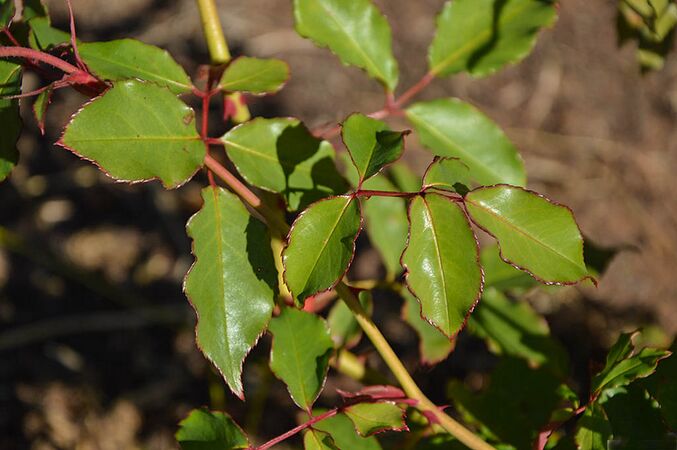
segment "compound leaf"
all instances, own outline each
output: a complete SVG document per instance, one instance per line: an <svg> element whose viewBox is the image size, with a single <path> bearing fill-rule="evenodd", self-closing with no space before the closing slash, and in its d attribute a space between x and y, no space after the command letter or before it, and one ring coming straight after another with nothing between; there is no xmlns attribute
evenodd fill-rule
<svg viewBox="0 0 677 450"><path fill-rule="evenodd" d="M340 450L336 446L331 436L327 433L310 428L305 433L303 438L304 446L304 450Z"/></svg>
<svg viewBox="0 0 677 450"><path fill-rule="evenodd" d="M421 317L421 309L417 299L406 290L403 290L402 295L404 302L402 309L402 315L404 320L417 332L419 339L419 351L421 356L421 360L426 364L433 365L446 359L454 346L453 342L448 339L444 334Z"/></svg>
<svg viewBox="0 0 677 450"><path fill-rule="evenodd" d="M134 78L152 82L169 89L176 94L191 92L192 84L184 70L171 56L166 50L132 39L123 39L106 42L84 43L77 46L81 56L91 71L101 79L116 81L126 80Z"/></svg>
<svg viewBox="0 0 677 450"><path fill-rule="evenodd" d="M220 88L226 91L246 92L252 94L268 94L277 92L283 87L289 77L289 66L283 61L276 59L264 59L249 57L239 57L230 63L226 69L219 83Z"/></svg>
<svg viewBox="0 0 677 450"><path fill-rule="evenodd" d="M19 158L19 154L16 145L19 137L21 133L22 123L20 116L18 99L8 99L2 97L20 94L21 90L22 70L21 66L8 61L0 60L0 124L2 124L2 131L0 134L0 182L6 178L17 163Z"/></svg>
<svg viewBox="0 0 677 450"><path fill-rule="evenodd" d="M611 426L602 408L597 403L593 403L588 407L583 415L577 422L577 428L575 436L576 447L582 450L608 450L608 443L612 433Z"/></svg>
<svg viewBox="0 0 677 450"><path fill-rule="evenodd" d="M446 335L452 337L462 329L468 315L478 300L482 290L483 278L479 262L479 251L477 242L466 215L459 205L446 197L436 194L428 194L413 198L409 208L410 228L408 245L402 256L402 262L406 272L406 281L411 291L419 300L422 306L422 316Z"/></svg>
<svg viewBox="0 0 677 450"><path fill-rule="evenodd" d="M527 182L523 163L516 149L497 125L473 106L454 98L447 98L414 104L406 110L406 115L417 131L423 145L439 156L459 158L469 169L470 178L482 185L504 183L522 186Z"/></svg>
<svg viewBox="0 0 677 450"><path fill-rule="evenodd" d="M329 142L315 138L299 120L291 118L282 118L270 119L258 118L231 129L222 137L227 153L241 175L251 184L266 190L282 194L291 210L303 209L309 204L326 196L345 192L347 185L337 170L334 161L335 151Z"/></svg>
<svg viewBox="0 0 677 450"><path fill-rule="evenodd" d="M192 411L186 418L179 423L179 429L175 436L180 445L182 450L227 450L244 449L249 448L249 443L247 437L236 423L227 414L220 412L213 412L202 409L197 409Z"/></svg>
<svg viewBox="0 0 677 450"><path fill-rule="evenodd" d="M385 166L399 159L404 149L404 137L407 133L390 131L384 122L370 118L359 113L355 113L347 118L342 125L342 137L354 165L358 171L359 179L358 186L361 186L363 181L375 175Z"/></svg>
<svg viewBox="0 0 677 450"><path fill-rule="evenodd" d="M381 82L392 92L397 85L398 73L397 63L392 54L391 33L390 27L385 18L375 6L368 0L294 0L294 11L297 32L302 36L310 39L319 47L327 47L340 58L345 65L353 65L366 70L369 75Z"/></svg>
<svg viewBox="0 0 677 450"><path fill-rule="evenodd" d="M381 446L375 436L363 437L356 432L355 427L350 419L343 414L337 414L337 415L319 422L312 426L316 429L328 433L332 436L337 447L343 450L381 450ZM314 411L315 416L321 411Z"/></svg>
<svg viewBox="0 0 677 450"><path fill-rule="evenodd" d="M353 423L357 432L364 437L390 430L393 431L409 431L405 422L405 411L399 406L392 402L380 402L376 403L359 403L345 408L344 413Z"/></svg>
<svg viewBox="0 0 677 450"><path fill-rule="evenodd" d="M185 280L184 289L198 315L196 334L198 345L207 358L217 367L233 392L243 398L241 375L244 359L264 331L270 319L277 292L277 273L268 235L265 226L251 215L237 197L223 189L205 188L202 193L204 204L201 210L190 219L187 226L188 234L193 240L193 250L196 260Z"/></svg>
<svg viewBox="0 0 677 450"><path fill-rule="evenodd" d="M275 375L285 383L294 402L302 409L309 411L323 388L327 373L329 358L334 348L327 325L322 318L314 314L291 308L284 308L280 315L271 321L269 329L273 336L273 340L270 357L270 366Z"/></svg>
<svg viewBox="0 0 677 450"><path fill-rule="evenodd" d="M445 76L464 71L478 77L488 75L508 64L517 62L524 58L533 48L537 34L541 28L552 25L556 18L555 2L550 0L455 0L446 2L443 10L437 19L437 31L429 51L429 67L432 74L439 76Z"/></svg>
<svg viewBox="0 0 677 450"><path fill-rule="evenodd" d="M555 203L536 193L512 186L500 185L475 189L466 195L465 201L468 212L475 223L492 235L498 240L502 259L528 272L534 277L547 284L573 284L589 276L583 257L583 239L570 209Z"/></svg>
<svg viewBox="0 0 677 450"><path fill-rule="evenodd" d="M338 196L316 202L294 220L288 239L288 246L283 250L284 276L285 282L294 296L302 303L307 297L332 288L345 274L353 259L356 240L361 228L361 214L359 200L351 196Z"/></svg>
<svg viewBox="0 0 677 450"><path fill-rule="evenodd" d="M121 181L139 182L159 178L165 187L176 187L189 180L203 163L206 148L196 131L194 111L178 99L169 91L154 84L137 81L117 82L101 96L89 103L73 117L59 143L82 157L93 161L111 176Z"/></svg>

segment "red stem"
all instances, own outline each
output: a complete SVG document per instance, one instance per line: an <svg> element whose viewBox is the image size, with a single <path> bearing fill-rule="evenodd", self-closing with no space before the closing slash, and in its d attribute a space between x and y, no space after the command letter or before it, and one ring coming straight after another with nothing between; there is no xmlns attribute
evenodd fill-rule
<svg viewBox="0 0 677 450"><path fill-rule="evenodd" d="M79 68L49 54L28 48L22 47L10 47L0 46L0 58L21 58L40 61L59 69L68 74L73 74L83 72Z"/></svg>
<svg viewBox="0 0 677 450"><path fill-rule="evenodd" d="M266 450L296 434L310 427L314 424L323 420L334 416L340 412L340 408L335 408L317 416L312 418L308 421L267 442L260 446L252 448L255 450Z"/></svg>
<svg viewBox="0 0 677 450"><path fill-rule="evenodd" d="M435 77L433 73L430 72L425 75L414 85L399 97L394 103L394 107L400 108L410 101L414 97L419 93L433 81Z"/></svg>

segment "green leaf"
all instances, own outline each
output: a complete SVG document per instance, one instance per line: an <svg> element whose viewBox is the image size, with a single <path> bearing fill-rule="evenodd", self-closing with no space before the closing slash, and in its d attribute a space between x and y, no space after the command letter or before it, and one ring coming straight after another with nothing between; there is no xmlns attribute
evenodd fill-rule
<svg viewBox="0 0 677 450"><path fill-rule="evenodd" d="M242 56L236 59L229 64L224 73L219 84L220 88L226 91L231 91L246 92L252 94L268 94L277 92L282 88L289 78L289 66L283 61L276 59L262 59Z"/></svg>
<svg viewBox="0 0 677 450"><path fill-rule="evenodd" d="M404 137L407 132L395 132L388 130L387 124L381 121L373 119L359 113L355 113L347 118L342 125L342 138L358 172L359 180L358 186L361 186L363 181L375 175L385 166L399 159L404 149Z"/></svg>
<svg viewBox="0 0 677 450"><path fill-rule="evenodd" d="M493 287L500 291L520 289L519 290L530 289L539 283L531 276L507 263L501 259L498 246L494 244L486 246L482 248L480 258L481 264L484 270L485 280L486 287Z"/></svg>
<svg viewBox="0 0 677 450"><path fill-rule="evenodd" d="M14 0L0 0L0 29L7 27L10 22L13 18L16 12L15 7Z"/></svg>
<svg viewBox="0 0 677 450"><path fill-rule="evenodd" d="M546 284L572 284L589 277L583 257L583 240L578 226L570 209L553 202L538 194L518 187L501 185L475 189L465 196L465 201L468 212L475 223L497 239L500 247L500 253L503 260L520 268Z"/></svg>
<svg viewBox="0 0 677 450"><path fill-rule="evenodd" d="M35 101L33 105L33 110L39 129L43 135L45 131L45 125L46 113L52 97L53 90L50 86L47 90L43 91L37 96Z"/></svg>
<svg viewBox="0 0 677 450"><path fill-rule="evenodd" d="M334 157L335 153L331 143L314 138L307 129L298 119L284 118L269 119L257 118L232 129L222 137L227 153L241 175L251 184L266 190L282 194L291 210L302 209L313 202L329 195L344 193L348 185L335 168Z"/></svg>
<svg viewBox="0 0 677 450"><path fill-rule="evenodd" d="M431 73L437 76L445 76L464 71L478 77L491 74L508 64L517 62L524 58L533 48L537 35L541 28L551 26L557 17L554 1L546 0L449 0L437 20L437 31L429 52L429 66Z"/></svg>
<svg viewBox="0 0 677 450"><path fill-rule="evenodd" d="M247 437L236 423L227 414L220 412L213 412L202 409L197 409L190 412L188 417L181 421L179 425L179 429L176 434L176 438L180 445L182 450L225 450L244 449L249 448L249 443Z"/></svg>
<svg viewBox="0 0 677 450"><path fill-rule="evenodd" d="M2 97L20 94L21 92L22 69L20 65L7 61L0 60L0 122L2 125L2 131L0 134L0 182L6 178L17 163L19 158L19 154L16 145L22 129L22 123L19 110L19 99L7 99Z"/></svg>
<svg viewBox="0 0 677 450"><path fill-rule="evenodd" d="M421 356L421 360L426 364L433 365L446 359L453 348L454 344L441 332L421 317L421 308L416 298L405 289L401 292L404 302L402 309L402 315L404 320L417 332L419 339L419 351Z"/></svg>
<svg viewBox="0 0 677 450"><path fill-rule="evenodd" d="M353 313L343 301L339 301L334 304L329 313L327 320L330 330L331 336L336 348L351 348L358 344L362 336L362 330L357 322ZM358 295L362 307L371 314L373 307L371 291L360 291Z"/></svg>
<svg viewBox="0 0 677 450"><path fill-rule="evenodd" d="M526 359L532 367L546 367L562 377L566 376L568 372L568 360L566 350L551 337L547 323L543 318L534 311L528 303L524 301L512 302L497 290L489 287L486 291L469 321L469 331L487 340L490 348L495 353L509 355Z"/></svg>
<svg viewBox="0 0 677 450"><path fill-rule="evenodd" d="M336 446L331 436L327 433L323 432L310 428L304 434L304 450L340 450Z"/></svg>
<svg viewBox="0 0 677 450"><path fill-rule="evenodd" d="M48 12L46 7L41 0L23 0L22 20L25 22L31 20L36 17L48 17Z"/></svg>
<svg viewBox="0 0 677 450"><path fill-rule="evenodd" d="M100 78L112 81L118 81L136 78L154 83L166 87L176 94L191 92L192 84L184 70L165 50L133 39L122 39L106 42L84 43L79 46L79 53L91 71Z"/></svg>
<svg viewBox="0 0 677 450"><path fill-rule="evenodd" d="M385 18L369 0L353 0L349 2L342 0L294 0L294 12L297 32L302 36L310 39L319 47L327 47L340 58L344 64L357 66L367 71L370 76L380 81L392 92L397 85L398 75L397 63L392 54L391 41L391 30Z"/></svg>
<svg viewBox="0 0 677 450"><path fill-rule="evenodd" d="M579 450L607 450L612 431L609 423L601 407L598 404L594 403L588 407L583 415L577 422L577 428L575 436L575 441Z"/></svg>
<svg viewBox="0 0 677 450"><path fill-rule="evenodd" d="M538 433L550 420L552 411L568 399L563 397L563 392L560 388L561 383L558 377L543 369L533 370L522 360L509 357L500 358L498 364L492 373L488 387L478 394L473 393L460 382L455 380L449 384L448 395L464 413L470 423L481 425L482 433L497 441L512 445L518 449L530 449Z"/></svg>
<svg viewBox="0 0 677 450"><path fill-rule="evenodd" d="M57 46L70 44L70 34L52 26L49 17L33 17L28 23L30 28L28 39L30 47L34 49L43 51L50 50Z"/></svg>
<svg viewBox="0 0 677 450"><path fill-rule="evenodd" d="M287 246L283 251L284 275L285 282L294 296L302 302L308 297L332 288L340 281L352 262L355 250L355 242L361 229L361 214L359 200L351 196L338 196L316 202L301 214L293 223Z"/></svg>
<svg viewBox="0 0 677 450"><path fill-rule="evenodd" d="M516 149L503 132L494 122L474 107L458 99L448 98L414 104L406 110L406 115L417 131L422 143L438 156L459 158L469 169L469 177L483 185L502 183L522 186L527 182L523 163Z"/></svg>
<svg viewBox="0 0 677 450"><path fill-rule="evenodd" d="M673 381L677 379L677 356L674 355L677 350L677 342L676 340L670 348L672 355L660 362L657 369L653 375L643 380L643 384L647 389L653 398L657 400L661 407L661 412L666 422L671 429L677 429L677 384Z"/></svg>
<svg viewBox="0 0 677 450"><path fill-rule="evenodd" d="M277 273L268 235L265 226L251 216L245 207L236 196L222 189L205 188L202 193L204 204L201 210L189 220L187 227L188 233L193 240L193 250L196 260L185 280L184 289L198 315L196 334L198 345L207 358L217 367L234 393L243 398L241 375L244 359L264 331L270 319L277 292Z"/></svg>
<svg viewBox="0 0 677 450"><path fill-rule="evenodd" d="M304 410L309 411L323 388L327 373L329 358L333 351L333 344L325 321L320 316L291 308L284 308L279 316L273 319L270 324L269 331L274 335L270 357L270 366L273 373L287 385L290 394L295 403Z"/></svg>
<svg viewBox="0 0 677 450"><path fill-rule="evenodd" d="M404 198L377 196L373 196L363 200L362 206L365 219L365 228L370 241L380 254L387 273L387 278L392 281L401 273L402 269L400 262L401 255L406 245L408 234L407 204ZM379 174L363 182L362 189L398 192L397 188L388 179L384 174ZM346 176L355 189L359 182L357 171L346 153L342 153L346 169Z"/></svg>
<svg viewBox="0 0 677 450"><path fill-rule="evenodd" d="M121 181L136 182L159 178L166 188L176 187L186 182L202 166L205 154L205 146L196 131L194 111L178 99L169 91L153 84L136 81L117 82L101 96L89 103L73 117L59 143L82 157L93 161L112 177Z"/></svg>
<svg viewBox="0 0 677 450"><path fill-rule="evenodd" d="M622 334L619 339L609 351L604 369L594 377L591 382L591 392L597 394L606 389L610 389L626 385L637 379L646 377L654 373L660 360L666 358L671 355L671 352L664 350L648 348L644 348L632 355L634 347L631 339L637 333L630 333L626 334Z"/></svg>
<svg viewBox="0 0 677 450"><path fill-rule="evenodd" d="M416 192L421 188L420 177L419 177L411 171L407 164L400 160L392 164L389 169L389 175L392 179L393 184L396 186L397 190L404 192Z"/></svg>
<svg viewBox="0 0 677 450"><path fill-rule="evenodd" d="M365 437L385 431L408 431L405 419L405 411L395 403L391 402L380 402L376 403L359 403L345 408L344 413L353 423L357 431L360 435Z"/></svg>
<svg viewBox="0 0 677 450"><path fill-rule="evenodd" d="M339 414L330 418L321 421L312 426L316 429L330 434L334 440L337 447L343 450L382 450L378 441L374 436L366 437L362 437L358 435L351 420L343 414ZM314 415L318 415L320 411L314 411Z"/></svg>
<svg viewBox="0 0 677 450"><path fill-rule="evenodd" d="M668 429L662 419L660 405L653 400L639 383L633 383L628 386L608 391L602 405L611 425L615 439L622 439L626 442L627 448L639 448L648 441L652 440L657 443L663 437L667 435ZM665 448L674 448L674 437L671 445Z"/></svg>
<svg viewBox="0 0 677 450"><path fill-rule="evenodd" d="M422 316L446 335L451 337L458 333L464 325L467 317L480 297L482 286L482 275L479 263L479 251L476 239L465 214L460 206L451 200L438 194L427 194L423 196L417 196L411 202L409 212L410 222L409 243L402 256L402 262L406 272L406 281L411 291L419 300L422 306Z"/></svg>
<svg viewBox="0 0 677 450"><path fill-rule="evenodd" d="M440 157L436 157L427 169L423 177L422 188L425 189L432 188L459 193L463 195L467 192L467 187L472 184L469 167L458 158Z"/></svg>

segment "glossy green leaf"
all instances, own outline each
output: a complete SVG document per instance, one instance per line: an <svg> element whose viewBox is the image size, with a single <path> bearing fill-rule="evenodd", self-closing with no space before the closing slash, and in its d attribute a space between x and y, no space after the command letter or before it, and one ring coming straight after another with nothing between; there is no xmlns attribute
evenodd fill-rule
<svg viewBox="0 0 677 450"><path fill-rule="evenodd" d="M483 185L503 183L522 186L527 182L523 163L516 149L503 132L494 122L474 107L453 97L414 104L406 110L406 115L418 133L422 144L438 156L459 158L469 169L470 178Z"/></svg>
<svg viewBox="0 0 677 450"><path fill-rule="evenodd" d="M10 22L14 16L16 11L15 8L14 0L0 0L0 29L7 27Z"/></svg>
<svg viewBox="0 0 677 450"><path fill-rule="evenodd" d="M376 196L364 199L362 204L365 221L365 228L370 241L380 254L387 273L387 278L393 280L401 273L402 269L400 262L401 255L406 245L408 234L407 204L404 198ZM397 192L398 190L388 179L384 174L379 174L363 182L362 188L368 190L375 190ZM346 168L346 176L355 189L359 182L359 176L348 155L343 153L344 161Z"/></svg>
<svg viewBox="0 0 677 450"><path fill-rule="evenodd" d="M619 339L609 351L604 369L594 377L591 382L591 392L598 393L605 389L609 389L626 385L637 379L646 377L654 373L660 360L668 357L671 353L665 350L649 348L644 348L633 354L634 346L631 339L634 333L622 334Z"/></svg>
<svg viewBox="0 0 677 450"><path fill-rule="evenodd" d="M471 191L465 198L466 207L474 222L495 237L498 241L502 259L526 271L543 282L551 284L573 284L589 276L583 257L583 240L578 226L570 209L555 203L536 193L517 187L501 185L481 188Z"/></svg>
<svg viewBox="0 0 677 450"><path fill-rule="evenodd" d="M407 132L399 132L389 131L386 123L378 120L373 119L359 113L355 113L347 118L342 125L342 138L359 175L359 186L365 180L375 175L385 166L399 159L404 149L404 137Z"/></svg>
<svg viewBox="0 0 677 450"><path fill-rule="evenodd" d="M183 420L179 423L179 429L175 436L180 445L182 450L227 450L244 449L249 448L249 443L247 437L236 423L227 414L220 412L213 412L202 409L198 409L191 411L188 417Z"/></svg>
<svg viewBox="0 0 677 450"><path fill-rule="evenodd" d="M176 187L186 182L202 166L205 154L205 147L195 129L195 115L193 110L175 97L170 91L153 84L136 81L118 82L101 96L89 103L74 116L59 143L86 159L93 161L113 178L122 181L136 182L159 178L166 188Z"/></svg>
<svg viewBox="0 0 677 450"><path fill-rule="evenodd" d="M362 436L368 436L389 430L394 431L409 431L405 422L405 412L401 407L394 403L390 402L380 402L376 403L359 403L345 408L344 413L353 423L358 433Z"/></svg>
<svg viewBox="0 0 677 450"><path fill-rule="evenodd" d="M17 163L19 158L19 154L16 145L22 129L22 123L19 110L19 99L7 99L2 97L20 94L21 90L22 71L21 66L12 62L0 60L0 124L2 124L2 131L0 134L0 182L6 178Z"/></svg>
<svg viewBox="0 0 677 450"><path fill-rule="evenodd" d="M467 192L467 187L472 185L469 167L458 158L440 157L436 157L427 169L424 175L422 185L423 189L431 188L454 192L457 192L463 195Z"/></svg>
<svg viewBox="0 0 677 450"><path fill-rule="evenodd" d="M222 189L205 188L202 193L204 204L201 210L189 220L187 227L188 233L193 240L193 251L196 261L185 280L184 289L198 315L196 334L198 345L207 358L217 367L234 393L243 398L241 375L244 359L264 331L270 319L277 292L277 273L268 235L265 226L251 215L236 196Z"/></svg>
<svg viewBox="0 0 677 450"><path fill-rule="evenodd" d="M327 47L340 58L345 65L353 65L366 70L369 75L383 83L390 91L394 91L398 78L398 65L392 54L391 33L390 27L385 18L370 0L352 0L348 2L343 0L294 0L294 13L297 32L302 36L310 39L319 47Z"/></svg>
<svg viewBox="0 0 677 450"><path fill-rule="evenodd" d="M327 433L310 428L304 434L303 443L304 441L304 450L339 450L331 436Z"/></svg>
<svg viewBox="0 0 677 450"><path fill-rule="evenodd" d="M283 250L284 279L292 294L301 302L311 295L333 288L347 271L353 259L356 240L361 228L361 216L359 200L350 196L338 196L316 202L301 214L294 222L288 238L288 246Z"/></svg>
<svg viewBox="0 0 677 450"><path fill-rule="evenodd" d="M343 301L337 301L332 307L328 315L327 320L329 326L332 339L337 348L351 348L358 344L362 336L362 330L357 322L353 313ZM372 295L370 291L360 291L358 295L361 304L364 310L371 314L373 307Z"/></svg>
<svg viewBox="0 0 677 450"><path fill-rule="evenodd" d="M313 202L329 195L344 193L348 185L336 169L334 159L335 152L331 144L313 137L307 129L299 120L291 118L268 119L258 118L233 128L222 137L228 154L242 176L251 184L270 191L282 194L291 210L302 209Z"/></svg>
<svg viewBox="0 0 677 450"><path fill-rule="evenodd" d="M284 308L280 315L272 320L268 329L273 335L273 340L270 357L270 367L274 374L286 384L291 397L300 408L309 411L323 387L327 374L329 359L333 351L333 345L327 325L320 316L291 308Z"/></svg>
<svg viewBox="0 0 677 450"><path fill-rule="evenodd" d="M253 94L267 94L279 91L287 81L289 77L289 66L283 61L276 59L264 59L249 57L239 57L229 64L224 73L220 81L219 86L226 91L232 91L245 92Z"/></svg>
<svg viewBox="0 0 677 450"><path fill-rule="evenodd" d="M316 429L328 433L332 436L337 447L342 450L382 450L378 441L374 436L366 437L361 437L356 431L354 425L350 419L343 414L339 414L330 418L321 421L312 426ZM319 414L319 411L315 411L314 415Z"/></svg>
<svg viewBox="0 0 677 450"><path fill-rule="evenodd" d="M660 405L661 409L661 413L665 421L671 429L677 429L677 383L673 380L677 380L677 355L674 354L677 352L677 341L675 341L670 349L672 353L671 356L659 362L657 370L649 377L643 380L643 384L647 389L651 395Z"/></svg>
<svg viewBox="0 0 677 450"><path fill-rule="evenodd" d="M480 425L484 435L489 436L493 440L512 445L517 449L530 449L538 433L550 420L552 411L568 399L563 397L560 378L542 369L536 370L530 369L525 361L508 357L500 359L491 376L488 386L479 393L474 393L460 382L453 379L449 386L448 394L470 423Z"/></svg>
<svg viewBox="0 0 677 450"><path fill-rule="evenodd" d="M52 97L53 91L51 87L46 90L41 92L37 97L33 105L33 111L40 130L43 135L45 130L45 125L46 113Z"/></svg>
<svg viewBox="0 0 677 450"><path fill-rule="evenodd" d="M445 76L464 71L476 76L483 76L491 74L508 64L517 62L524 58L533 48L538 32L544 27L552 25L557 17L554 1L548 0L449 0L437 20L437 31L429 52L429 67L431 72L438 76Z"/></svg>
<svg viewBox="0 0 677 450"><path fill-rule="evenodd" d="M524 301L511 302L508 298L494 288L487 288L484 293L482 298L469 320L469 328L471 332L487 340L490 348L494 353L509 355L526 359L534 367L546 367L562 377L566 376L568 372L568 360L566 350L550 336L548 323Z"/></svg>
<svg viewBox="0 0 677 450"><path fill-rule="evenodd" d="M417 332L419 339L419 351L421 356L421 360L426 364L433 365L446 359L453 348L453 342L448 339L444 334L421 317L421 309L417 299L406 290L403 290L401 294L404 299L402 310L403 319Z"/></svg>
<svg viewBox="0 0 677 450"><path fill-rule="evenodd" d="M51 25L51 20L47 17L42 17L38 16L31 19L28 23L30 28L30 32L28 36L28 41L31 48L43 51L50 50L58 46L70 44L70 34Z"/></svg>
<svg viewBox="0 0 677 450"><path fill-rule="evenodd" d="M501 259L498 245L488 245L482 248L480 258L481 264L484 270L485 280L486 287L493 287L500 291L513 290L522 290L531 288L538 285L537 281L526 273L512 266Z"/></svg>
<svg viewBox="0 0 677 450"><path fill-rule="evenodd" d="M166 87L176 94L191 92L192 84L184 70L171 56L168 52L160 48L132 39L122 39L105 42L85 43L78 46L80 54L90 70L100 78L112 81L118 81L136 78L154 83Z"/></svg>
<svg viewBox="0 0 677 450"><path fill-rule="evenodd" d="M438 193L415 197L411 202L409 211L410 223L409 243L401 258L406 271L406 281L411 291L419 300L422 306L422 316L446 335L452 337L462 329L469 314L479 298L482 288L482 275L479 263L479 251L476 239L463 210L458 204Z"/></svg>
<svg viewBox="0 0 677 450"><path fill-rule="evenodd" d="M577 421L577 428L575 436L575 441L579 450L608 450L608 443L612 432L610 424L599 404L594 403L588 407L581 418Z"/></svg>

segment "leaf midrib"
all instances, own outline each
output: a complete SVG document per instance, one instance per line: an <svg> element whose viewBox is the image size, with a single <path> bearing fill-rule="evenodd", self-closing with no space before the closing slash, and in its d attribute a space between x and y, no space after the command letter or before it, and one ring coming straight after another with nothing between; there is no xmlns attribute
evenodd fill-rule
<svg viewBox="0 0 677 450"><path fill-rule="evenodd" d="M298 380L300 385L303 397L304 404L303 406L307 408L309 407L310 398L306 390L305 378L302 369L301 371L301 366L298 349L296 341L296 335L295 330L291 329L288 317L284 317L285 323L288 329L289 334L292 338L291 340L293 349L294 359L296 363L295 369L296 375L296 380Z"/></svg>

